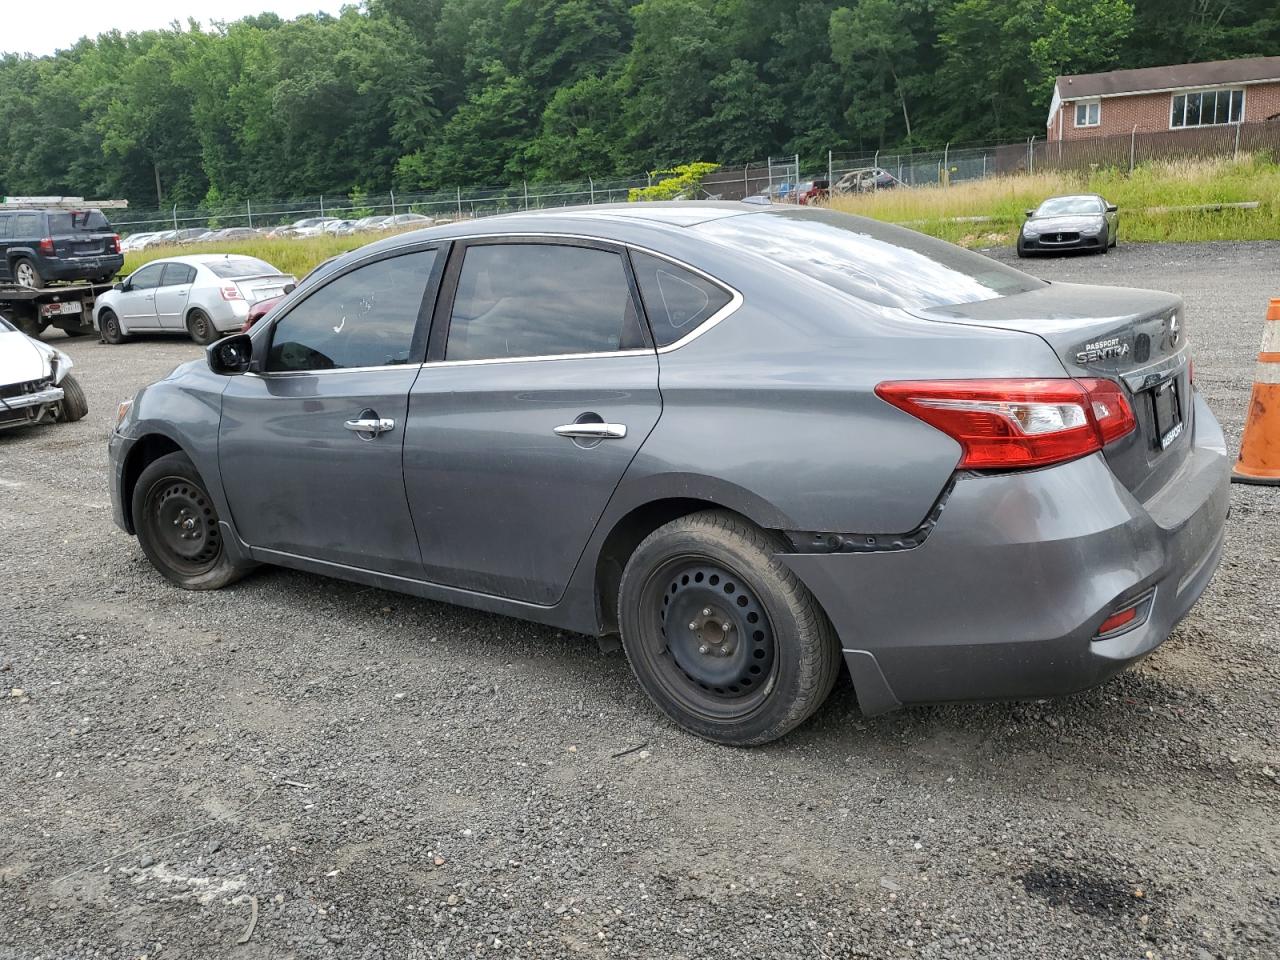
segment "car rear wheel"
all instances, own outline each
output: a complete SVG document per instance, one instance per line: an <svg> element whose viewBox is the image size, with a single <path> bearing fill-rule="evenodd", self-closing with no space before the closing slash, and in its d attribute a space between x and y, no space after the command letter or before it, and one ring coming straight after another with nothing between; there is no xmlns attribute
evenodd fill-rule
<svg viewBox="0 0 1280 960"><path fill-rule="evenodd" d="M64 392L60 419L64 422L74 422L82 419L88 414L88 406L87 399L82 388L72 374L66 374L60 385Z"/></svg>
<svg viewBox="0 0 1280 960"><path fill-rule="evenodd" d="M158 459L144 469L133 491L132 510L138 540L145 554L159 572L173 583L188 590L219 589L244 576L246 569L233 561L222 540L216 508L191 460L184 453L173 453Z"/></svg>
<svg viewBox="0 0 1280 960"><path fill-rule="evenodd" d="M840 647L827 618L805 586L775 557L785 546L740 517L723 511L706 511L680 518L658 529L638 547L626 565L620 588L619 616L624 649L642 689L668 717L695 734L720 743L747 747L777 739L807 719L825 700L834 685L840 662Z"/></svg>
<svg viewBox="0 0 1280 960"><path fill-rule="evenodd" d="M39 289L45 287L45 282L35 265L29 258L18 258L13 265L13 275L17 283L21 286Z"/></svg>
<svg viewBox="0 0 1280 960"><path fill-rule="evenodd" d="M207 313L197 308L190 311L187 318L187 329L192 340L199 345L208 345L219 339L219 335Z"/></svg>
<svg viewBox="0 0 1280 960"><path fill-rule="evenodd" d="M105 343L116 345L123 343L127 336L122 330L118 317L112 310L104 308L99 315L99 328L102 338Z"/></svg>

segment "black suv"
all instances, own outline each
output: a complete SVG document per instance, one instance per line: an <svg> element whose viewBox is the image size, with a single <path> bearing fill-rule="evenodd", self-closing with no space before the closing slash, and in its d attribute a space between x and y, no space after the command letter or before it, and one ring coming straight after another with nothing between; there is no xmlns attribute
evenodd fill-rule
<svg viewBox="0 0 1280 960"><path fill-rule="evenodd" d="M24 286L39 288L54 280L91 280L104 282L114 277L123 266L119 237L101 211L96 209L68 210L34 208L30 209L0 209L0 282L8 280Z"/></svg>

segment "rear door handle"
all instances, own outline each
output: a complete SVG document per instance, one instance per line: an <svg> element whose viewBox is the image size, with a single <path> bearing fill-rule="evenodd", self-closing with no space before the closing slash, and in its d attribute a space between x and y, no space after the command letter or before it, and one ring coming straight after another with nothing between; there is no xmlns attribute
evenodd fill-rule
<svg viewBox="0 0 1280 960"><path fill-rule="evenodd" d="M554 431L558 436L571 438L590 439L616 439L625 438L627 434L627 427L623 424L595 422L585 422L562 425L555 427Z"/></svg>
<svg viewBox="0 0 1280 960"><path fill-rule="evenodd" d="M387 418L348 419L344 425L347 430L360 434L368 434L376 436L394 429L395 420Z"/></svg>

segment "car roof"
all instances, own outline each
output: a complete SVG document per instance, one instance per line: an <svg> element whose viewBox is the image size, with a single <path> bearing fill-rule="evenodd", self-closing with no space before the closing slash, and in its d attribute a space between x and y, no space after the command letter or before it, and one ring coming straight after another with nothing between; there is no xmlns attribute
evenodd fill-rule
<svg viewBox="0 0 1280 960"><path fill-rule="evenodd" d="M142 265L137 269L154 264L175 263L196 266L204 266L217 262L233 258L242 259L262 259L246 254L193 254L171 257L159 258Z"/></svg>
<svg viewBox="0 0 1280 960"><path fill-rule="evenodd" d="M1066 199L1094 199L1106 201L1101 195L1096 193L1082 193L1080 194L1073 194L1055 195L1045 199L1042 203L1049 200Z"/></svg>

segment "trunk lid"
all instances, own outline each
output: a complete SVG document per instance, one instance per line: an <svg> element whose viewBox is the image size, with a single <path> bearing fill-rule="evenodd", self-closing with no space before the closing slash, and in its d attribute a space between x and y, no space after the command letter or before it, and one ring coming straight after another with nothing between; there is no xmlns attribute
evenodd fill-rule
<svg viewBox="0 0 1280 960"><path fill-rule="evenodd" d="M234 282L240 290L245 300L251 304L264 300L282 296L286 285L297 282L291 275L274 274L260 277L236 278Z"/></svg>
<svg viewBox="0 0 1280 960"><path fill-rule="evenodd" d="M1108 446L1103 453L1118 480L1142 501L1159 489L1177 470L1191 448L1193 428L1188 342L1182 298L1166 292L1062 283L1054 283L1032 291L969 303L933 307L911 311L923 319L1025 332L1040 337L1052 348L1069 376L1107 378L1121 384L1133 408L1138 426L1134 433Z"/></svg>

